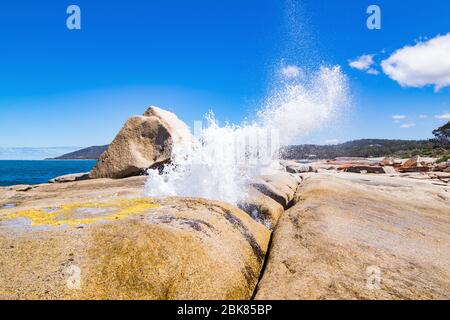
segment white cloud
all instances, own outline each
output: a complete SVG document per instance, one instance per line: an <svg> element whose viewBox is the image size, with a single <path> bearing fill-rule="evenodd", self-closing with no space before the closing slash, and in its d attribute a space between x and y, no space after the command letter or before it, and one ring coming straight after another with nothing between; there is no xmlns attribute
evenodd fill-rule
<svg viewBox="0 0 450 320"><path fill-rule="evenodd" d="M400 125L400 128L405 129L411 128L417 125L414 123L410 123L406 124Z"/></svg>
<svg viewBox="0 0 450 320"><path fill-rule="evenodd" d="M337 139L328 139L330 140L326 140L325 143L329 145L335 145L339 143L339 140Z"/></svg>
<svg viewBox="0 0 450 320"><path fill-rule="evenodd" d="M422 114L418 116L420 117L418 118L423 119L427 119L428 117L428 115Z"/></svg>
<svg viewBox="0 0 450 320"><path fill-rule="evenodd" d="M436 115L435 118L441 120L450 120L450 113L444 113L440 115Z"/></svg>
<svg viewBox="0 0 450 320"><path fill-rule="evenodd" d="M373 59L374 55L372 54L367 54L359 57L352 61L349 61L349 65L353 68L362 71L367 71L374 63Z"/></svg>
<svg viewBox="0 0 450 320"><path fill-rule="evenodd" d="M397 120L397 121L406 119L406 116L404 115L393 115L392 118L393 120Z"/></svg>
<svg viewBox="0 0 450 320"><path fill-rule="evenodd" d="M448 86L450 86L450 33L444 36L438 36L429 40L424 42L420 42L413 46L406 46L398 50L381 63L382 67L384 73L404 87L416 87L418 88L430 85L434 86L436 91Z"/></svg>
<svg viewBox="0 0 450 320"><path fill-rule="evenodd" d="M284 67L281 69L281 74L287 78L294 78L298 77L301 73L301 68L297 66L293 65L289 65Z"/></svg>
<svg viewBox="0 0 450 320"><path fill-rule="evenodd" d="M379 71L372 67L375 63L373 59L375 55L376 54L366 54L359 57L354 60L349 60L349 65L350 67L361 71L365 71L368 74L374 75L378 75Z"/></svg>

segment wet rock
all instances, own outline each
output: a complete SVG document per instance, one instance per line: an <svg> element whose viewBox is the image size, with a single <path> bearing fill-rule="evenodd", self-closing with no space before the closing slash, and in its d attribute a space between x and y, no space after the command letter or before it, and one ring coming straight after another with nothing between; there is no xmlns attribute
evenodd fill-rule
<svg viewBox="0 0 450 320"><path fill-rule="evenodd" d="M283 206L276 201L269 197L252 187L247 188L247 196L245 200L240 202L239 207L250 215L254 220L259 221L270 229L273 229L276 225L281 215L283 214L284 210Z"/></svg>
<svg viewBox="0 0 450 320"><path fill-rule="evenodd" d="M284 172L278 172L273 174L261 176L262 177L250 185L263 194L274 200L283 206L283 208L288 208L292 203L295 199L295 195L298 187L301 182L301 178L298 176Z"/></svg>

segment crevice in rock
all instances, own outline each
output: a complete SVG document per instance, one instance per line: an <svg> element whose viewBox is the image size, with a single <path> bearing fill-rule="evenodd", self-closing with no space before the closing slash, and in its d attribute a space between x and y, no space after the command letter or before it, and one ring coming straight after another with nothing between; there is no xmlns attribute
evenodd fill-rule
<svg viewBox="0 0 450 320"><path fill-rule="evenodd" d="M264 275L267 265L271 249L272 245L273 235L274 232L271 232L267 250L263 262L258 279L258 280L255 286L251 297L250 300L254 300L256 295L258 291L258 286Z"/></svg>
<svg viewBox="0 0 450 320"><path fill-rule="evenodd" d="M270 237L267 249L260 272L257 283L256 284L252 295L250 299L250 300L254 300L256 295L258 292L258 288L259 284L264 276L265 272L272 248L274 233L276 230L278 223L277 224L272 231L270 235ZM304 180L301 181L297 187L293 200L290 201L288 206L285 209L283 213L280 217L279 219L281 219L288 209L299 203L301 199L300 194L301 188L303 184Z"/></svg>

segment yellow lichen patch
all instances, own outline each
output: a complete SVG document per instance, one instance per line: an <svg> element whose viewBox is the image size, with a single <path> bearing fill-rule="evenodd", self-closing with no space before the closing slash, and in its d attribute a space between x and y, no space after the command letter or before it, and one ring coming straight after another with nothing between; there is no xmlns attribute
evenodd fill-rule
<svg viewBox="0 0 450 320"><path fill-rule="evenodd" d="M122 219L128 216L144 213L148 209L160 206L146 199L120 199L106 202L95 202L68 204L64 204L53 210L46 208L26 210L10 213L0 217L0 221L8 219L25 218L31 220L32 226L43 226L41 225L54 226L65 225L74 226L93 223L98 221L117 220ZM85 217L76 217L81 214Z"/></svg>

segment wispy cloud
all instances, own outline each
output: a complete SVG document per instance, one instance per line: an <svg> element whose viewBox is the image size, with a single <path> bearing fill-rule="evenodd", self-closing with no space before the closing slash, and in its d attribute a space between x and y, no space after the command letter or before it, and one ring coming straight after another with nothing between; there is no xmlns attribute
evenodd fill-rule
<svg viewBox="0 0 450 320"><path fill-rule="evenodd" d="M444 113L440 115L435 115L435 118L441 120L450 120L450 113Z"/></svg>
<svg viewBox="0 0 450 320"><path fill-rule="evenodd" d="M415 87L419 88L431 85L435 87L435 92L450 85L450 33L444 36L438 36L427 41L423 42L419 42L413 46L406 46L399 49L388 58L381 63L382 67L384 73L404 87Z"/></svg>
<svg viewBox="0 0 450 320"><path fill-rule="evenodd" d="M393 115L392 118L394 120L402 120L406 119L406 116L404 115L396 114L398 115Z"/></svg>
<svg viewBox="0 0 450 320"><path fill-rule="evenodd" d="M0 160L41 160L47 158L51 158L55 157L71 152L81 149L80 147L60 147L38 148L19 147L7 148L0 148Z"/></svg>
<svg viewBox="0 0 450 320"><path fill-rule="evenodd" d="M281 73L284 77L289 78L294 78L299 77L302 71L300 67L293 65L289 65L287 66L286 66L281 69Z"/></svg>
<svg viewBox="0 0 450 320"><path fill-rule="evenodd" d="M427 119L428 117L428 115L422 114L418 116L420 117L418 118L423 119Z"/></svg>
<svg viewBox="0 0 450 320"><path fill-rule="evenodd" d="M400 124L400 128L404 129L408 129L416 126L416 124L414 123L409 123L401 125Z"/></svg>

